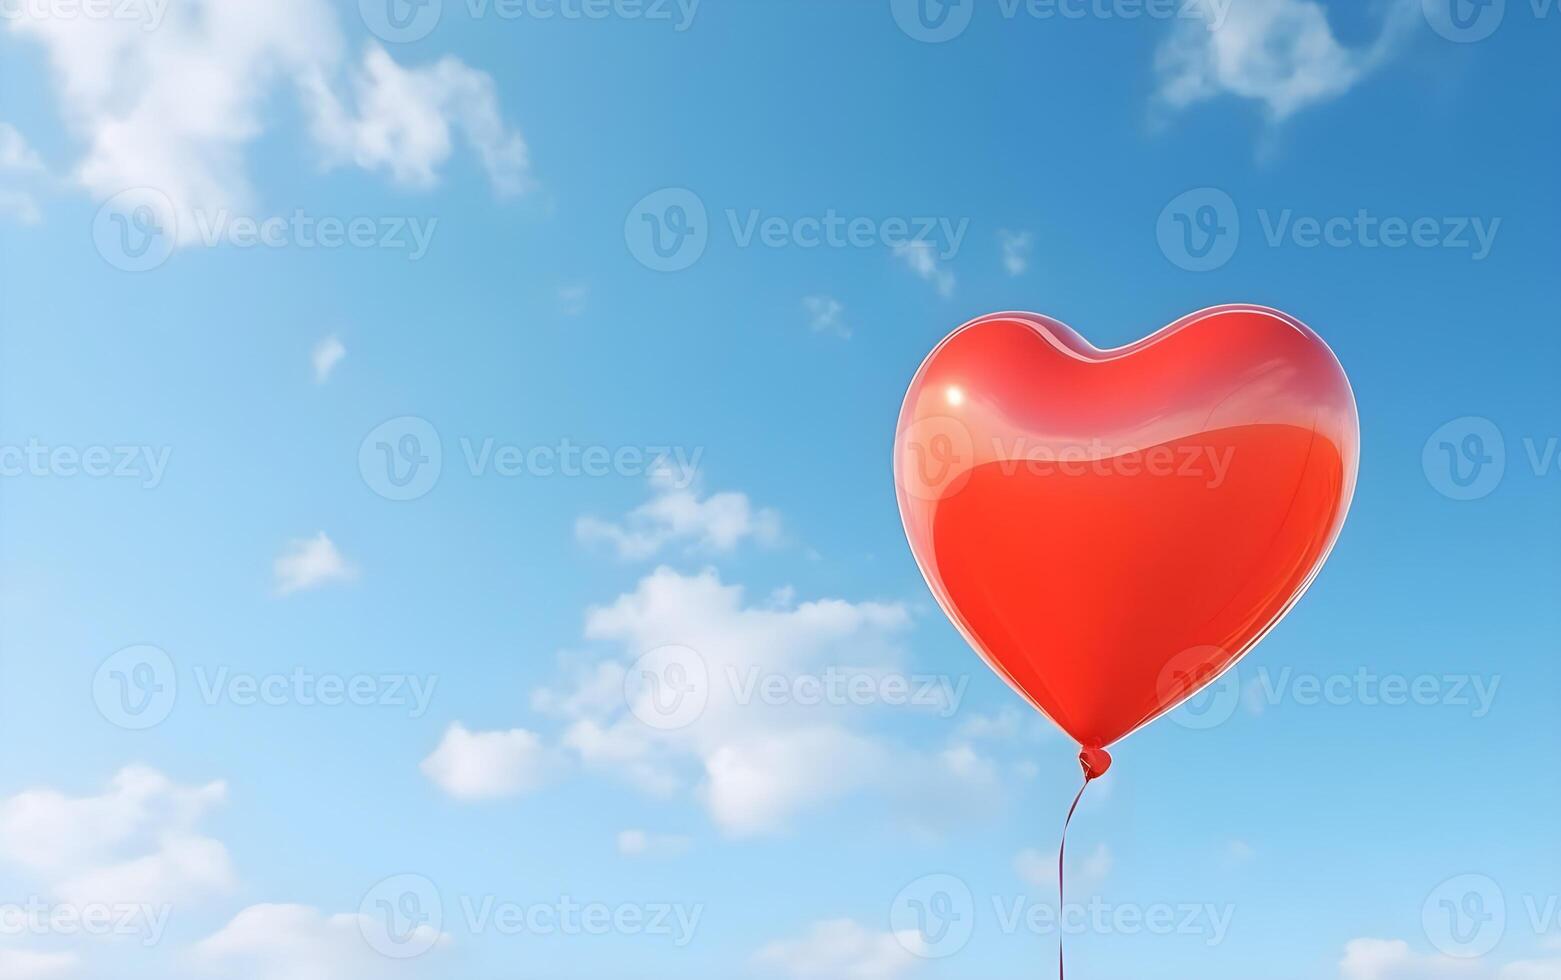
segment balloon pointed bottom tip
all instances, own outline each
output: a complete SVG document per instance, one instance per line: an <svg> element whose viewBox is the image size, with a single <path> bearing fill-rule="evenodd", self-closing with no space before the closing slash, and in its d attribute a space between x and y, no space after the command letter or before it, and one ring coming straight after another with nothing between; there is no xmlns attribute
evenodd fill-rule
<svg viewBox="0 0 1561 980"><path fill-rule="evenodd" d="M1109 753L1103 748L1086 747L1082 749L1079 759L1087 782L1103 776L1109 769L1112 763L1112 759Z"/></svg>

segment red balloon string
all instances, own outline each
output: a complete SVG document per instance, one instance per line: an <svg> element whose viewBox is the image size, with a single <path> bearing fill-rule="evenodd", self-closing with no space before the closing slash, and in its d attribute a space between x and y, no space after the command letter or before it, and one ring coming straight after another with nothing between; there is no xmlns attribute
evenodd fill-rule
<svg viewBox="0 0 1561 980"><path fill-rule="evenodd" d="M1067 833L1075 812L1090 782L1104 774L1111 764L1111 757L1102 749L1087 748L1081 753L1080 761L1084 771L1084 780L1068 811L1063 828L1059 847L1058 870L1058 882L1059 980L1065 980L1065 957L1064 952L1066 919L1065 896L1065 874L1064 863Z"/></svg>

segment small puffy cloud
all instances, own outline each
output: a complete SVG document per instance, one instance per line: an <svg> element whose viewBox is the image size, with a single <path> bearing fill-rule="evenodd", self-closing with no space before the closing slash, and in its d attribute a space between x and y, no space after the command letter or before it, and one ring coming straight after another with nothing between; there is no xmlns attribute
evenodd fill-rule
<svg viewBox="0 0 1561 980"><path fill-rule="evenodd" d="M1156 53L1155 65L1159 86L1157 101L1175 111L1225 94L1262 103L1272 121L1282 121L1303 108L1335 99L1347 92L1391 57L1420 5L1412 0L1390 0L1385 26L1375 41L1360 48L1346 47L1336 38L1323 5L1313 0L1242 0L1230 4L1224 19L1181 18Z"/></svg>
<svg viewBox="0 0 1561 980"><path fill-rule="evenodd" d="M278 595L284 595L336 582L352 581L357 575L355 567L348 563L325 532L321 531L311 538L293 540L273 563Z"/></svg>
<svg viewBox="0 0 1561 980"><path fill-rule="evenodd" d="M265 904L245 908L221 930L196 944L192 952L193 961L208 975L245 980L397 980L442 975L435 953L450 940L427 924L418 924L408 942L408 948L430 946L431 953L415 958L394 958L375 950L365 938L365 932L372 927L360 912L327 915L305 905Z"/></svg>
<svg viewBox="0 0 1561 980"><path fill-rule="evenodd" d="M952 295L955 287L955 277L953 272L943 268L939 261L936 248L931 242L918 240L897 244L891 253L906 265L914 275L923 280L932 283L938 294L946 298Z"/></svg>
<svg viewBox="0 0 1561 980"><path fill-rule="evenodd" d="M234 874L226 847L216 840L200 835L197 828L208 812L225 801L227 788L219 781L196 787L179 786L160 772L144 767L129 767L116 774L100 795L73 797L54 789L27 790L0 801L0 860L19 865L41 879L51 893L72 904L165 904L234 888Z"/></svg>
<svg viewBox="0 0 1561 980"><path fill-rule="evenodd" d="M1364 938L1349 941L1339 965L1342 980L1438 980L1463 977L1479 978L1486 972L1478 962L1438 955L1422 955L1414 953L1405 941Z"/></svg>
<svg viewBox="0 0 1561 980"><path fill-rule="evenodd" d="M10 980L69 980L80 975L80 957L71 953L44 953L21 950L0 949L0 976Z"/></svg>
<svg viewBox="0 0 1561 980"><path fill-rule="evenodd" d="M801 602L782 592L750 605L739 586L724 584L713 570L691 575L661 567L613 602L587 611L585 640L608 645L615 651L590 664L571 657L569 675L559 688L535 692L532 706L562 719L561 748L586 767L609 772L645 792L667 797L685 793L702 804L714 824L729 837L746 837L782 831L797 818L856 792L871 791L890 801L897 816L918 828L968 818L972 809L988 809L999 784L993 766L966 745L931 751L908 747L870 728L874 704L825 700L808 703L786 696L797 682L822 679L831 672L865 681L900 674L899 638L910 622L902 605L829 599ZM666 713L668 696L676 698L675 716ZM676 651L664 663L658 651Z"/></svg>
<svg viewBox="0 0 1561 980"><path fill-rule="evenodd" d="M311 361L315 382L320 385L327 380L335 367L346 354L346 348L336 336L332 335L321 340L314 348L311 354Z"/></svg>
<svg viewBox="0 0 1561 980"><path fill-rule="evenodd" d="M516 796L536 788L541 783L547 767L546 752L538 736L524 729L472 732L458 722L450 726L439 745L420 765L422 772L451 797L465 801L473 801Z"/></svg>
<svg viewBox="0 0 1561 980"><path fill-rule="evenodd" d="M998 234L1001 248L1003 268L1010 277L1018 277L1028 270L1030 252L1033 248L1033 234L1029 232L1020 232L1005 230L1000 230Z"/></svg>
<svg viewBox="0 0 1561 980"><path fill-rule="evenodd" d="M815 923L801 938L774 941L761 948L753 957L754 963L761 968L800 980L893 980L910 972L923 962L917 951L922 949L923 941L919 931L897 933L871 930L852 920L840 919Z"/></svg>
<svg viewBox="0 0 1561 980"><path fill-rule="evenodd" d="M616 840L617 852L625 857L646 858L662 858L682 855L687 852L692 843L687 836L658 834L638 829L627 829L618 833Z"/></svg>
<svg viewBox="0 0 1561 980"><path fill-rule="evenodd" d="M826 295L814 295L803 298L803 308L808 318L810 328L816 333L830 333L843 338L851 337L851 329L844 321L844 306L836 299Z"/></svg>
<svg viewBox="0 0 1561 980"><path fill-rule="evenodd" d="M780 541L780 516L773 510L755 507L745 493L729 491L702 496L691 474L682 474L670 467L659 467L651 479L652 499L634 509L621 524L586 516L576 520L576 538L585 544L606 543L624 560L645 560L671 544L680 543L702 553L728 553L744 540L752 540L766 546Z"/></svg>

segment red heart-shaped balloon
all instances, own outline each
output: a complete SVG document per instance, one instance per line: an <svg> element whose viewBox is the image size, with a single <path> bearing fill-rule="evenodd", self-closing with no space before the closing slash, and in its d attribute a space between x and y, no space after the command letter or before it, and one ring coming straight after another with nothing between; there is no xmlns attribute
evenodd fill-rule
<svg viewBox="0 0 1561 980"><path fill-rule="evenodd" d="M1286 613L1313 579L1340 531L1355 484L1359 438L1354 398L1340 364L1316 334L1291 316L1256 306L1223 306L1195 313L1129 346L1102 352L1055 319L1027 313L999 313L968 322L940 343L920 366L901 410L895 452L897 495L906 532L917 562L946 613L992 669L1083 746L1101 750L1193 695L1239 659ZM1085 766L1102 771L1110 759L1103 751Z"/></svg>

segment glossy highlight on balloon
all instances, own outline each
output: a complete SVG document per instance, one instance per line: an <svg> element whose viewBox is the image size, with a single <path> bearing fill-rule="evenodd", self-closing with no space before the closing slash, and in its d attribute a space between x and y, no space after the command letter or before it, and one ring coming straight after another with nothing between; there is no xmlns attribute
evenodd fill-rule
<svg viewBox="0 0 1561 980"><path fill-rule="evenodd" d="M911 384L898 421L894 464L898 502L911 549L941 607L974 648L1012 687L1086 749L1086 774L1110 764L1104 749L1195 694L1247 653L1303 594L1339 536L1355 485L1359 448L1358 420L1349 381L1327 345L1302 322L1273 309L1235 304L1196 312L1129 346L1099 351L1061 322L1032 313L998 313L970 321L943 340L925 360Z"/></svg>

